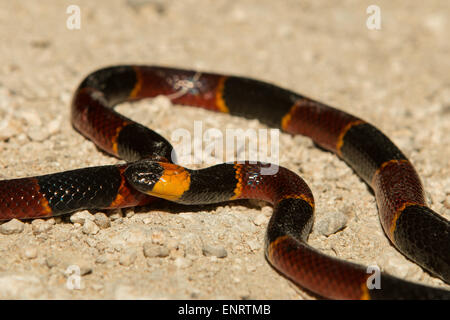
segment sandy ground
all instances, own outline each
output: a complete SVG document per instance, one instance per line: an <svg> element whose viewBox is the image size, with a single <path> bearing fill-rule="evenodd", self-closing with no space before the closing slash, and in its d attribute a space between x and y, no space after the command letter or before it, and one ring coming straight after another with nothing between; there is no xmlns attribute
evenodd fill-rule
<svg viewBox="0 0 450 320"><path fill-rule="evenodd" d="M273 1L269 0L103 1L14 1L0 0L0 58L0 153L0 179L37 175L90 166L116 163L120 161L98 151L94 145L75 132L69 123L69 106L72 93L85 75L105 65L135 63L173 66L249 76L276 83L350 112L378 126L410 157L423 180L431 208L450 219L450 86L448 1L409 1L401 4L388 1ZM2 225L0 237L0 298L109 299L113 298L212 299L314 299L270 268L263 256L263 238L272 207L256 202L240 202L236 204L190 208L163 203L153 207L94 215L83 212L70 217ZM342 162L333 155L317 149L308 138L280 134L280 163L302 175L314 192L317 204L316 224L310 238L311 245L329 254L363 264L378 264L383 270L407 279L445 287L440 280L433 278L405 258L390 245L381 228L373 195L365 184ZM257 122L195 109L171 106L165 98L120 106L120 111L168 137L178 128L193 130L195 120L202 120L203 128L265 128ZM67 6L77 4L81 10L81 30L71 30L66 27ZM368 30L366 9L372 3L381 8L381 30ZM72 291L66 283L79 284L65 273L70 266L79 266L81 274L80 288ZM213 252L213 256L205 256L205 249ZM166 257L152 257L156 252Z"/></svg>

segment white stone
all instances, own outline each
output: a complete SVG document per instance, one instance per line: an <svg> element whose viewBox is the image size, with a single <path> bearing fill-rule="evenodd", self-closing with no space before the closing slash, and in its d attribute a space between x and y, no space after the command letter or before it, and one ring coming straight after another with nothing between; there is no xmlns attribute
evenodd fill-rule
<svg viewBox="0 0 450 320"><path fill-rule="evenodd" d="M82 228L83 233L90 235L94 235L98 233L100 229L93 221L89 220L85 220L84 224Z"/></svg>
<svg viewBox="0 0 450 320"><path fill-rule="evenodd" d="M84 224L86 220L94 221L95 219L93 215L89 212L86 210L82 210L84 211L77 212L71 215L70 220L71 222L75 224L76 223L82 225Z"/></svg>
<svg viewBox="0 0 450 320"><path fill-rule="evenodd" d="M24 223L16 219L13 219L5 223L0 226L0 233L7 235L21 233L24 229Z"/></svg>
<svg viewBox="0 0 450 320"><path fill-rule="evenodd" d="M124 266L128 266L132 265L135 261L137 257L137 254L135 250L133 249L131 249L125 252L120 256L119 263Z"/></svg>
<svg viewBox="0 0 450 320"><path fill-rule="evenodd" d="M222 246L213 246L206 244L204 244L202 248L203 255L208 256L214 256L218 258L224 258L227 256L227 252L225 248Z"/></svg>

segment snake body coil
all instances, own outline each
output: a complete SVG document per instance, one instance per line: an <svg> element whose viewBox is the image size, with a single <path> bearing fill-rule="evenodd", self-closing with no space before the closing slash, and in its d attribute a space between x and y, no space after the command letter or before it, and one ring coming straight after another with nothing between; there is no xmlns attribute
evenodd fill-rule
<svg viewBox="0 0 450 320"><path fill-rule="evenodd" d="M372 125L356 117L288 90L263 82L247 78L160 67L136 66L116 66L99 70L87 76L77 89L72 102L72 123L77 130L107 152L130 163L81 169L35 177L0 181L0 219L49 217L82 209L130 207L149 203L157 197L185 204L213 203L237 199L263 199L273 204L274 210L266 235L266 257L274 267L297 284L324 297L340 299L380 299L401 298L450 299L450 292L402 280L386 274L381 274L381 289L368 289L367 282L370 275L363 266L343 261L323 254L308 245L307 240L313 221L314 201L312 193L303 180L294 173L282 167L273 175L261 175L263 164L238 163L223 164L200 170L190 170L171 163L173 149L169 142L153 131L115 112L112 107L118 103L163 95L169 96L174 104L188 105L250 118L256 118L267 125L279 128L288 133L308 136L317 144L341 157L375 192L381 223L386 234L399 251L434 275L450 283L450 222L427 207L420 179L409 160L385 135Z"/></svg>

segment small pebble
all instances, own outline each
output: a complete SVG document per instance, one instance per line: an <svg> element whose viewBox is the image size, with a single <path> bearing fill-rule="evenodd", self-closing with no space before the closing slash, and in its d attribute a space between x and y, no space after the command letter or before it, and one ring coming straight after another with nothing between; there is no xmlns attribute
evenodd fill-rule
<svg viewBox="0 0 450 320"><path fill-rule="evenodd" d="M80 276L83 276L92 273L93 269L91 265L86 261L77 259L75 260L68 259L70 260L65 261L62 263L64 271L64 275L67 277L74 273L75 272L79 273Z"/></svg>
<svg viewBox="0 0 450 320"><path fill-rule="evenodd" d="M103 241L98 241L96 245L97 250L99 250L101 252L106 251L104 250L108 247L107 244Z"/></svg>
<svg viewBox="0 0 450 320"><path fill-rule="evenodd" d="M171 259L176 259L178 257L184 257L186 255L184 249L180 247L176 247L169 250L169 254L171 257Z"/></svg>
<svg viewBox="0 0 450 320"><path fill-rule="evenodd" d="M195 289L191 289L190 298L194 299L198 299L201 293L199 290L194 288Z"/></svg>
<svg viewBox="0 0 450 320"><path fill-rule="evenodd" d="M30 259L35 259L37 256L38 252L36 247L29 247L31 246L23 248L22 254L23 258Z"/></svg>
<svg viewBox="0 0 450 320"><path fill-rule="evenodd" d="M68 232L63 232L65 233L55 233L55 235L54 236L56 241L61 242L65 242L70 240L71 236L72 235Z"/></svg>
<svg viewBox="0 0 450 320"><path fill-rule="evenodd" d="M412 280L418 281L422 273L423 273L419 266L406 262L408 261L399 254L400 253L389 251L384 251L377 259L377 263L383 266L384 271L398 277L403 278L408 278Z"/></svg>
<svg viewBox="0 0 450 320"><path fill-rule="evenodd" d="M163 232L159 231L154 231L151 236L152 242L155 244L159 244L161 245L165 243L165 236Z"/></svg>
<svg viewBox="0 0 450 320"><path fill-rule="evenodd" d="M148 217L146 218L145 218L142 220L144 224L148 224L153 223L153 221L154 219Z"/></svg>
<svg viewBox="0 0 450 320"><path fill-rule="evenodd" d="M184 247L185 254L188 255L197 256L202 255L202 242L200 237L196 235L192 234L186 234L181 241L181 243Z"/></svg>
<svg viewBox="0 0 450 320"><path fill-rule="evenodd" d="M37 220L33 220L31 224L32 224L32 230L34 234L38 234L46 232L50 230L51 230L53 225L50 223L41 219L35 219Z"/></svg>
<svg viewBox="0 0 450 320"><path fill-rule="evenodd" d="M148 242L145 242L143 246L143 250L144 256L148 258L161 257L167 257L169 254L169 249L165 246L157 245L151 242L147 241Z"/></svg>
<svg viewBox="0 0 450 320"><path fill-rule="evenodd" d="M104 264L108 262L108 258L106 254L101 254L103 255L99 255L96 259L95 262L98 264Z"/></svg>
<svg viewBox="0 0 450 320"><path fill-rule="evenodd" d="M49 122L46 126L46 128L49 134L52 135L58 132L60 129L61 124L62 120L62 116L60 116L55 119Z"/></svg>
<svg viewBox="0 0 450 320"><path fill-rule="evenodd" d="M94 220L98 227L102 228L100 229L105 229L110 227L111 226L111 222L107 215L106 214L102 212L99 212L94 215L95 220Z"/></svg>
<svg viewBox="0 0 450 320"><path fill-rule="evenodd" d="M270 218L272 216L273 212L273 208L269 206L265 206L261 208L261 213Z"/></svg>
<svg viewBox="0 0 450 320"><path fill-rule="evenodd" d="M58 259L56 257L52 256L48 256L45 261L47 266L50 268L51 268L55 267L58 263Z"/></svg>
<svg viewBox="0 0 450 320"><path fill-rule="evenodd" d="M163 260L157 259L146 259L146 263L148 267L152 267L156 265L161 265L161 261Z"/></svg>
<svg viewBox="0 0 450 320"><path fill-rule="evenodd" d="M218 258L224 258L227 256L227 252L225 248L221 246L213 246L206 244L204 244L202 248L202 252L204 256L214 256Z"/></svg>
<svg viewBox="0 0 450 320"><path fill-rule="evenodd" d="M429 191L425 191L425 199L427 204L431 205L435 203L435 202L432 195Z"/></svg>
<svg viewBox="0 0 450 320"><path fill-rule="evenodd" d="M104 285L100 283L93 283L92 285L91 283L91 288L96 291L99 291L103 289L104 287Z"/></svg>
<svg viewBox="0 0 450 320"><path fill-rule="evenodd" d="M450 194L448 195L446 195L446 197L444 201L444 203L443 203L445 208L450 209Z"/></svg>
<svg viewBox="0 0 450 320"><path fill-rule="evenodd" d="M254 265L248 265L247 268L247 272L252 272L256 271L256 266Z"/></svg>
<svg viewBox="0 0 450 320"><path fill-rule="evenodd" d="M2 299L22 300L49 299L48 294L48 289L47 284L43 283L39 276L31 274L17 273L13 273L8 272L8 273L0 273L1 292L0 292Z"/></svg>
<svg viewBox="0 0 450 320"><path fill-rule="evenodd" d="M38 112L37 112L33 110L24 110L19 113L19 114L21 118L25 119L28 125L29 126L33 126L38 127L42 125L42 120L41 120L39 115Z"/></svg>
<svg viewBox="0 0 450 320"><path fill-rule="evenodd" d="M124 266L129 266L134 263L137 257L137 254L135 250L129 250L125 252L120 256L119 263Z"/></svg>
<svg viewBox="0 0 450 320"><path fill-rule="evenodd" d="M0 233L7 235L13 234L20 233L24 230L24 223L16 219L12 219L12 220L5 223L0 226Z"/></svg>
<svg viewBox="0 0 450 320"><path fill-rule="evenodd" d="M250 291L247 289L242 289L238 291L238 296L239 294L240 299L245 300L251 299L250 298Z"/></svg>
<svg viewBox="0 0 450 320"><path fill-rule="evenodd" d="M28 137L33 141L41 142L45 140L49 137L50 133L47 129L40 127L34 127L34 126L30 128L27 133Z"/></svg>
<svg viewBox="0 0 450 320"><path fill-rule="evenodd" d="M171 257L171 259L175 259L178 257L183 257L185 256L185 252L184 250L175 239L169 239L167 242L167 247L169 250L169 254Z"/></svg>
<svg viewBox="0 0 450 320"><path fill-rule="evenodd" d="M173 239L169 239L167 242L167 247L169 250L173 249L177 249L179 248L179 244L177 240Z"/></svg>
<svg viewBox="0 0 450 320"><path fill-rule="evenodd" d="M10 91L0 86L0 97L6 98L5 100L1 99L0 102L0 119L2 119L0 123L0 141L5 140L17 135L23 131L23 125L21 125L17 119L13 119L13 115L14 111L11 107L11 102L9 98L12 95Z"/></svg>
<svg viewBox="0 0 450 320"><path fill-rule="evenodd" d="M136 300L139 298L141 298L137 292L135 287L130 285L120 284L116 284L113 288L113 299L118 300Z"/></svg>
<svg viewBox="0 0 450 320"><path fill-rule="evenodd" d="M182 269L190 267L192 264L192 260L188 258L180 257L179 257L175 259L174 263L177 268L181 268Z"/></svg>
<svg viewBox="0 0 450 320"><path fill-rule="evenodd" d="M84 264L80 266L80 275L83 276L89 274L91 274L93 270L91 266L92 265Z"/></svg>
<svg viewBox="0 0 450 320"><path fill-rule="evenodd" d="M114 209L110 210L108 216L111 221L115 221L123 218L123 213L121 209L120 208L118 209Z"/></svg>
<svg viewBox="0 0 450 320"><path fill-rule="evenodd" d="M328 215L324 218L320 219L314 226L314 230L321 235L328 236L337 232L338 231L343 229L346 225L348 220L347 216L343 213L338 211Z"/></svg>
<svg viewBox="0 0 450 320"><path fill-rule="evenodd" d="M256 240L250 240L246 242L248 243L247 244L252 251L255 251L260 249L261 247L261 242Z"/></svg>
<svg viewBox="0 0 450 320"><path fill-rule="evenodd" d="M97 241L93 238L89 237L85 240L86 244L87 244L92 248L96 247L97 245Z"/></svg>
<svg viewBox="0 0 450 320"><path fill-rule="evenodd" d="M264 214L260 213L262 214L257 215L257 216L253 221L254 224L258 226L262 225L268 222L269 218Z"/></svg>
<svg viewBox="0 0 450 320"><path fill-rule="evenodd" d="M93 215L86 210L78 212L77 212L71 215L70 220L73 224L75 224L77 223L81 225L84 225L85 221L90 220L90 221L94 221L95 219Z"/></svg>
<svg viewBox="0 0 450 320"><path fill-rule="evenodd" d="M126 211L125 216L126 218L130 218L134 216L135 214L135 212L130 210L131 211Z"/></svg>
<svg viewBox="0 0 450 320"><path fill-rule="evenodd" d="M100 229L94 222L90 220L86 220L84 223L83 227L82 229L83 233L90 235L94 235L98 233Z"/></svg>

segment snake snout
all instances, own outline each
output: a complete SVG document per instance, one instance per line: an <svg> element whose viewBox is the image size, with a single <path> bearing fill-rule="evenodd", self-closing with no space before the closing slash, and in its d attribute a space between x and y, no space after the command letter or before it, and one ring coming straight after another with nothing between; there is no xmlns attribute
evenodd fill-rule
<svg viewBox="0 0 450 320"><path fill-rule="evenodd" d="M130 164L125 170L124 175L129 183L136 189L139 191L147 194L152 191L155 185L160 179L164 172L164 168L160 166L158 162L148 161L141 161Z"/></svg>
<svg viewBox="0 0 450 320"><path fill-rule="evenodd" d="M182 167L171 163L163 162L157 162L150 160L143 160L130 164L125 170L124 175L132 187L141 192L146 194L173 201L178 201L183 194L190 188L190 175L189 171Z"/></svg>

